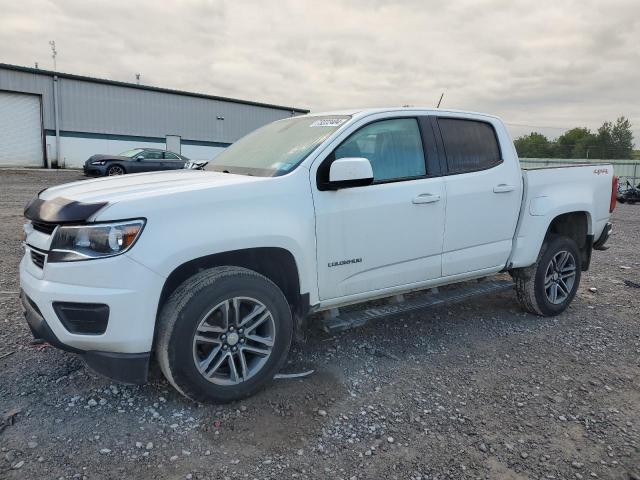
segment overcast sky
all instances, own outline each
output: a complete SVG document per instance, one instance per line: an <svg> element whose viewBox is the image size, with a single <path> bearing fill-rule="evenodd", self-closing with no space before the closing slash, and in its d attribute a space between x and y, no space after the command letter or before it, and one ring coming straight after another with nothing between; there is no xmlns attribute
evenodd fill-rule
<svg viewBox="0 0 640 480"><path fill-rule="evenodd" d="M146 84L320 110L354 107L401 105L433 106L444 90L443 107L483 111L500 115L510 124L533 125L534 129L555 137L571 126L596 127L623 114L633 122L636 145L640 145L640 0L409 0L401 1L367 0L190 1L150 0L93 2L89 0L0 0L0 62L31 66L37 61L41 68L52 69L48 40L56 39L59 71L133 82L138 71ZM533 128L512 126L515 136Z"/></svg>

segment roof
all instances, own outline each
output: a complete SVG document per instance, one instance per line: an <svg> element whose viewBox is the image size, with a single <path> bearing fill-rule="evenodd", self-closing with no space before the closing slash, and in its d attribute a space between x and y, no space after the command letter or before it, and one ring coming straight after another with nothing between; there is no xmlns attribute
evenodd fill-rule
<svg viewBox="0 0 640 480"><path fill-rule="evenodd" d="M309 113L308 109L257 102L252 101L185 91L119 81L79 75L53 71L36 68L0 63L0 69L2 69L42 75L52 76L56 75L60 78L64 78L95 83L118 86L136 89L173 94L215 100L249 105L268 108L291 111L304 114Z"/></svg>
<svg viewBox="0 0 640 480"><path fill-rule="evenodd" d="M347 115L355 117L361 117L379 113L408 112L427 112L431 114L444 113L450 113L464 115L482 116L484 117L497 118L496 116L489 114L478 112L450 109L440 109L432 107L415 107L397 107L375 108L358 108L335 111L319 112L310 113L309 116L334 116Z"/></svg>

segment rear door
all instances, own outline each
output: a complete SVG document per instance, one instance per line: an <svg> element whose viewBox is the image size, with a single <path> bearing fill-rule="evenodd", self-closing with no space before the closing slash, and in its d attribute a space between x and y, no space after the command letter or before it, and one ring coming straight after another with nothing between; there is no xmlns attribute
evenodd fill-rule
<svg viewBox="0 0 640 480"><path fill-rule="evenodd" d="M439 116L432 119L434 127L441 135L439 145L444 156L446 174L444 178L447 195L447 208L445 221L442 263L443 277L490 269L499 270L505 265L512 248L512 241L520 209L522 194L522 183L518 160L512 147L501 149L501 145L511 146L511 141L501 124L490 117L471 118L450 116Z"/></svg>
<svg viewBox="0 0 640 480"><path fill-rule="evenodd" d="M362 126L341 142L322 162L317 173L311 171L316 221L319 296L323 300L380 291L399 286L423 282L441 277L441 258L445 203L444 180L440 177L432 131L428 119L405 117L372 121ZM328 180L329 166L333 160L346 157L365 157L372 163L374 183L367 186L341 189L336 191L322 190L322 182ZM423 142L421 132L429 134Z"/></svg>
<svg viewBox="0 0 640 480"><path fill-rule="evenodd" d="M174 153L170 152L164 152L164 158L163 165L165 170L182 169L184 166L184 162L179 156Z"/></svg>

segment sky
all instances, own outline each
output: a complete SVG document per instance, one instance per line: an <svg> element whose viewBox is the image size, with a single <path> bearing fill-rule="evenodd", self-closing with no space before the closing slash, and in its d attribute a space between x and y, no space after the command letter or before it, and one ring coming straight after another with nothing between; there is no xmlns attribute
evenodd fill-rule
<svg viewBox="0 0 640 480"><path fill-rule="evenodd" d="M503 117L515 137L533 130L555 137L574 125L595 129L605 121L624 115L632 121L636 146L640 144L640 0L405 0L401 1L383 0L230 0L148 0L99 2L88 0L0 0L0 62L53 69L49 40L57 42L57 71L132 82L139 71L143 84L311 109L315 111L380 106L434 106L444 91L442 107L487 112Z"/></svg>

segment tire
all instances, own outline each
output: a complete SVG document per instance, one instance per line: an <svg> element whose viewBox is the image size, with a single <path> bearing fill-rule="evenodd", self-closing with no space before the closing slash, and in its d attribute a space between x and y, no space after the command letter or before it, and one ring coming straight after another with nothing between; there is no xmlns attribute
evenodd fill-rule
<svg viewBox="0 0 640 480"><path fill-rule="evenodd" d="M245 268L226 266L205 270L188 279L173 292L161 310L156 341L156 355L164 376L184 396L201 403L224 403L248 397L264 387L282 367L287 357L293 338L293 321L290 307L282 291L266 277ZM228 319L225 326L225 311ZM254 323L260 324L252 329Z"/></svg>
<svg viewBox="0 0 640 480"><path fill-rule="evenodd" d="M581 274L581 259L576 243L570 238L559 236L553 236L545 240L535 264L527 268L514 269L512 273L515 282L518 301L523 309L531 313L542 316L554 316L563 312L569 305L575 296L580 282ZM566 258L564 266L559 267L563 258ZM569 254L571 256L563 257L562 252ZM553 283L555 286L555 300ZM573 276L569 275L572 270ZM545 289L545 279L547 287Z"/></svg>
<svg viewBox="0 0 640 480"><path fill-rule="evenodd" d="M120 165L110 165L106 172L106 176L115 176L127 174L124 168Z"/></svg>
<svg viewBox="0 0 640 480"><path fill-rule="evenodd" d="M627 200L623 198L619 198L618 201L619 203L624 204L626 201Z"/></svg>

